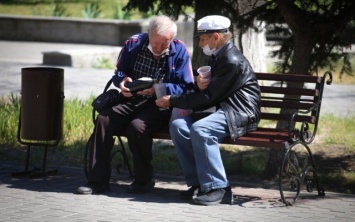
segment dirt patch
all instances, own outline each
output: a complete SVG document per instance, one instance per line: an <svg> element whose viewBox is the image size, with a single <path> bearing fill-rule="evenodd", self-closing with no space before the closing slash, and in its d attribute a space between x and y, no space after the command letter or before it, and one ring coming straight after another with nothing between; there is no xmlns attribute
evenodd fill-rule
<svg viewBox="0 0 355 222"><path fill-rule="evenodd" d="M355 183L354 179L349 179L349 173L347 176L346 173L351 172L355 172L355 153L351 152L343 145L329 145L325 146L318 144L312 144L311 148L315 162L316 166L317 172L319 172L321 177L321 183L324 187L326 191L330 191L344 193L350 193L355 194Z"/></svg>
<svg viewBox="0 0 355 222"><path fill-rule="evenodd" d="M355 172L355 153L350 152L344 145L329 145L325 146L314 144L311 148L316 164L316 166L320 172L324 172L328 171L335 172L342 170L350 172Z"/></svg>

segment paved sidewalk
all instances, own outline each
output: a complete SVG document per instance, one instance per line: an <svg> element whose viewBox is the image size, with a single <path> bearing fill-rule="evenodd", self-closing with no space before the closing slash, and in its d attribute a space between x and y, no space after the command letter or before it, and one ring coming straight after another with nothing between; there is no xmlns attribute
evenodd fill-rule
<svg viewBox="0 0 355 222"><path fill-rule="evenodd" d="M12 94L18 96L20 95L21 87L21 69L29 67L54 67L64 69L64 95L67 100L75 98L82 99L86 99L92 95L97 95L101 93L108 80L113 76L114 69L79 68L65 66L43 65L43 52L52 51L58 51L74 49L80 49L94 52L98 50L101 51L107 49L110 53L114 47L92 45L74 44L45 43L37 42L26 42L4 41L0 41L0 96ZM85 57L85 53L81 56ZM119 52L117 49L117 56Z"/></svg>
<svg viewBox="0 0 355 222"><path fill-rule="evenodd" d="M236 179L233 183L234 204L222 204L214 206L204 206L194 205L192 201L183 201L178 198L179 190L186 189L182 179L173 177L169 178L158 176L156 186L151 193L141 194L126 194L125 190L131 179L114 173L111 182L111 192L103 195L79 195L75 193L77 187L85 183L83 170L79 168L60 167L57 175L45 178L33 179L26 177L11 177L11 173L23 170L19 165L0 163L0 221L34 221L38 222L45 221L142 221L174 221L178 222L197 221L277 221L352 221L355 216L355 196L337 193L326 192L326 197L318 197L316 192L303 194L294 206L287 207L281 203L278 190L270 188L262 183L258 188L256 184L248 184L238 183Z"/></svg>

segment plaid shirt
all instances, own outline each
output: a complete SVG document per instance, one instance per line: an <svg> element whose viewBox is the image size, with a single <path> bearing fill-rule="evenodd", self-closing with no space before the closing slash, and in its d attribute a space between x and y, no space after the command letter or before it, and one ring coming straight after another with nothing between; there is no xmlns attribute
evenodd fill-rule
<svg viewBox="0 0 355 222"><path fill-rule="evenodd" d="M148 48L149 40L147 40L144 44L141 51L138 55L133 69L134 71L133 76L132 74L133 79L137 79L143 77L149 77L153 79L162 80L164 77L166 73L166 69L165 67L167 63L168 56L164 55L163 55L158 59L153 58L152 54Z"/></svg>
<svg viewBox="0 0 355 222"><path fill-rule="evenodd" d="M186 93L194 87L194 80L189 54L184 43L177 39L173 39L170 44L168 53L159 59L154 59L151 53L147 47L149 43L149 38L148 33L141 33L132 36L126 40L124 45L121 50L117 60L116 69L112 79L115 86L119 87L119 84L126 75L134 79L146 76L162 79L163 77L163 82L166 83L168 96L173 94L178 95Z"/></svg>

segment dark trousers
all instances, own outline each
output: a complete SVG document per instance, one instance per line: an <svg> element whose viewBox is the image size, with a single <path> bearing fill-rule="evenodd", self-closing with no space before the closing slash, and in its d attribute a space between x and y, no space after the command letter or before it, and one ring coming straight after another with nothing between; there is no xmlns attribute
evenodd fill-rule
<svg viewBox="0 0 355 222"><path fill-rule="evenodd" d="M95 183L105 183L109 182L111 175L111 163L110 156L112 149L113 141L113 136L124 131L126 132L126 136L128 141L128 145L132 153L133 157L135 180L139 182L145 182L153 178L152 153L152 146L153 140L150 133L168 125L169 120L171 113L170 109L165 110L159 109L155 104L155 99L131 98L123 98L123 102L118 105L108 109L100 113L97 118L94 133L93 152L91 162L91 169L89 172L88 182Z"/></svg>

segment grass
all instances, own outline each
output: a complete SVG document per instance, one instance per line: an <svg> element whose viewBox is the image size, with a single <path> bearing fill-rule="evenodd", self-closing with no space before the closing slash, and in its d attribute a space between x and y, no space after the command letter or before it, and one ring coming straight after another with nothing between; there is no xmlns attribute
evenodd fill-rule
<svg viewBox="0 0 355 222"><path fill-rule="evenodd" d="M124 19L128 20L140 18L150 16L145 14L134 11L127 13L122 10L123 5L124 7L129 0L102 0L98 1L92 0L72 0L68 1L62 0L44 0L40 1L36 0L28 0L26 1L4 1L0 3L0 14L7 14L20 15L31 16L35 15L40 16L58 16L62 17L85 18L94 18L90 16L95 16L95 18L106 19ZM94 7L92 3L94 3L97 2L98 8Z"/></svg>
<svg viewBox="0 0 355 222"><path fill-rule="evenodd" d="M355 140L353 135L355 135L355 120L354 115L348 114L350 115L345 115L341 117L337 117L331 114L324 115L320 117L320 121L318 130L318 134L325 135L323 139L322 143L326 145L330 145L341 144L348 148L350 151L355 153Z"/></svg>

